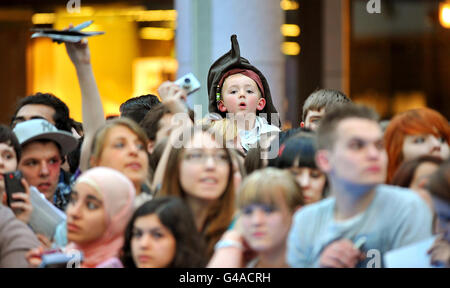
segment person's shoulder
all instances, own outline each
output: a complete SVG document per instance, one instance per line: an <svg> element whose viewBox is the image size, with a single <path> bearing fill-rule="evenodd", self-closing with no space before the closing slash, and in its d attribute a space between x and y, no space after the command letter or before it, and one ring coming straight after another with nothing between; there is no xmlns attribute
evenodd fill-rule
<svg viewBox="0 0 450 288"><path fill-rule="evenodd" d="M384 211L390 211L388 210L396 211L396 215L402 215L406 216L412 213L420 214L429 213L429 209L430 210L425 202L419 195L409 188L405 188L396 186L388 185L379 185L377 188L377 192L379 195L379 204L383 206Z"/></svg>
<svg viewBox="0 0 450 288"><path fill-rule="evenodd" d="M306 205L299 209L294 215L295 222L296 221L301 221L305 218L305 221L311 221L312 219L317 220L322 217L326 217L331 210L332 210L334 206L335 200L332 196L328 198L324 199L315 203Z"/></svg>
<svg viewBox="0 0 450 288"><path fill-rule="evenodd" d="M31 247L36 247L39 243L37 239L31 229L24 223L20 220L16 218L16 217L10 208L0 204L0 238L16 239L14 240L15 244L11 246L21 246L23 241L28 242L35 245ZM31 240L27 241L25 240L19 241L17 240L21 239L27 239L27 238Z"/></svg>
<svg viewBox="0 0 450 288"><path fill-rule="evenodd" d="M15 219L15 217L11 209L8 207L1 204L0 205L0 232L5 225L9 223Z"/></svg>
<svg viewBox="0 0 450 288"><path fill-rule="evenodd" d="M403 203L408 204L414 202L423 201L417 193L415 193L412 189L397 186L387 185L384 184L377 187L377 191L383 199L387 199L384 201L388 201L393 204L398 205L398 203Z"/></svg>

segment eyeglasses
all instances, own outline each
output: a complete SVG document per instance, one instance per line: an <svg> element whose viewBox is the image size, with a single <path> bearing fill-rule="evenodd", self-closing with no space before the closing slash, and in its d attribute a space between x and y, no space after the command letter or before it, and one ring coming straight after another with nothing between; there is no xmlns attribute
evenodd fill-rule
<svg viewBox="0 0 450 288"><path fill-rule="evenodd" d="M208 159L208 158L212 158L216 164L225 165L223 164L228 164L229 160L228 156L225 152L221 152L210 154L202 152L187 152L184 156L185 160L195 164L205 164Z"/></svg>

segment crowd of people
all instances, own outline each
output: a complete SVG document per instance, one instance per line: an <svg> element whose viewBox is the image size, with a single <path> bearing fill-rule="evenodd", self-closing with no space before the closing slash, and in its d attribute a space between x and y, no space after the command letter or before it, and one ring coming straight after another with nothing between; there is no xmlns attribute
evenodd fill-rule
<svg viewBox="0 0 450 288"><path fill-rule="evenodd" d="M209 114L201 119L186 105L187 91L171 81L164 82L158 89L158 96L149 94L129 99L120 106L121 116L106 120L94 75L87 41L65 44L68 55L76 70L82 97L82 123L71 120L68 106L52 93L37 93L20 100L9 124L0 126L0 267L50 267L123 268L232 268L333 267L337 268L372 267L450 267L450 128L448 120L437 111L427 108L411 110L396 115L383 128L376 112L369 107L355 104L342 92L329 89L314 90L303 104L301 125L283 131L266 77L246 59L241 57L237 36L231 36L231 50L212 64L208 74ZM20 171L20 191L12 190L9 172ZM71 261L70 255L78 255L77 261Z"/></svg>

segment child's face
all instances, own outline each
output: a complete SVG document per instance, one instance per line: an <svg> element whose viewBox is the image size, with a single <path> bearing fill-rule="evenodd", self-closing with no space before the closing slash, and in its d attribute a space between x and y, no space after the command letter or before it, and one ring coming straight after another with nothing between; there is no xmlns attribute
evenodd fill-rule
<svg viewBox="0 0 450 288"><path fill-rule="evenodd" d="M17 168L17 157L14 148L5 143L0 143L0 201L2 198L2 192L5 189L3 176L1 174L15 171Z"/></svg>
<svg viewBox="0 0 450 288"><path fill-rule="evenodd" d="M265 99L261 98L261 94L255 81L248 77L242 74L233 74L225 79L222 89L222 100L219 104L219 110L223 112L241 114L254 113L258 110L262 110L265 105Z"/></svg>
<svg viewBox="0 0 450 288"><path fill-rule="evenodd" d="M325 113L325 108L321 108L317 111L318 110L309 110L306 115L305 124L305 128L311 129L311 130L315 131L318 129L320 122L320 120L324 117Z"/></svg>

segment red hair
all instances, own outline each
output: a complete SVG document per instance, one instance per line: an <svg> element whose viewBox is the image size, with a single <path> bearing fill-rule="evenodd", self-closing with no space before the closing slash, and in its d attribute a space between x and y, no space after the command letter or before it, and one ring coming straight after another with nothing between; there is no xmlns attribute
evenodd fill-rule
<svg viewBox="0 0 450 288"><path fill-rule="evenodd" d="M397 169L403 161L403 155L402 153L404 140L406 136L413 135L431 134L437 137L443 137L450 146L450 128L447 120L437 111L427 108L421 108L419 109L409 110L394 117L390 122L386 129L384 136L384 140L388 157L387 183L390 183Z"/></svg>

